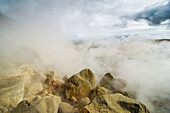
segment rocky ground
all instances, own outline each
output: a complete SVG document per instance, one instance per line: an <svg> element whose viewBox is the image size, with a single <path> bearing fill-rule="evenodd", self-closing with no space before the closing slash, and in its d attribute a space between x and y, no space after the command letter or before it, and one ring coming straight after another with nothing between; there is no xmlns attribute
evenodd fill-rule
<svg viewBox="0 0 170 113"><path fill-rule="evenodd" d="M38 71L30 68L26 68L23 72L25 74L18 76L14 76L0 79L0 113L150 113L150 112L145 105L137 101L126 92L124 90L127 84L125 80L118 78L111 74L107 73L103 76L97 85L95 74L89 69L84 69L78 73L73 75L69 79L66 75L61 79L57 79L57 77L53 71L49 71L44 75Z"/></svg>

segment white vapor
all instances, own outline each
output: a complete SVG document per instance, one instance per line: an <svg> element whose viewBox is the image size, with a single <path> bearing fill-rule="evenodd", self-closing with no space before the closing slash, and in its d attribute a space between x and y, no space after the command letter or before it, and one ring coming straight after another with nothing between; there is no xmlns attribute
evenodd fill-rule
<svg viewBox="0 0 170 113"><path fill-rule="evenodd" d="M169 42L155 42L146 40L144 41L140 41L143 39L170 38L169 28L165 25L153 26L149 26L146 20L136 21L125 18L128 14L130 16L143 10L147 7L155 6L168 3L168 0L143 0L139 1L131 0L113 0L115 1L107 0L48 0L0 0L0 75L5 76L13 74L16 70L14 70L23 64L31 64L41 68L44 72L50 69L55 71L60 75L68 75L70 76L84 68L90 68L95 72L98 81L105 73L110 72L124 79L128 82L127 91L135 95L137 100L139 100L148 106L150 110L154 111L156 109L153 104L153 101L157 100L158 97L169 99L170 87L169 89L170 72L168 68L170 67L170 47ZM71 39L78 43L72 43ZM167 109L170 109L169 104Z"/></svg>

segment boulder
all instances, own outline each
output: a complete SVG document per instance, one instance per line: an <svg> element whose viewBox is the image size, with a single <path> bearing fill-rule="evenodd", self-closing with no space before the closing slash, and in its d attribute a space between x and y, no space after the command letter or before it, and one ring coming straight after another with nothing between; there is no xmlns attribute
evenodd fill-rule
<svg viewBox="0 0 170 113"><path fill-rule="evenodd" d="M85 98L81 98L78 103L80 107L83 107L87 105L91 102L89 98L87 97L83 97Z"/></svg>
<svg viewBox="0 0 170 113"><path fill-rule="evenodd" d="M100 81L100 86L103 87L104 87L110 90L116 90L114 91L118 90L121 90L125 88L127 84L127 82L122 79L118 78L117 78L109 73L106 73L102 79Z"/></svg>
<svg viewBox="0 0 170 113"><path fill-rule="evenodd" d="M21 101L16 108L13 109L11 113L58 113L58 108L61 101L61 98L57 96L46 96L42 98L40 98L38 99L31 104L31 103L26 100Z"/></svg>
<svg viewBox="0 0 170 113"><path fill-rule="evenodd" d="M85 69L80 72L74 75L67 80L65 84L65 91L66 97L69 101L73 96L78 100L83 97L87 97L90 93L96 86L97 85L95 77L95 74L89 69Z"/></svg>
<svg viewBox="0 0 170 113"><path fill-rule="evenodd" d="M73 106L68 103L64 102L63 102L61 103L60 104L58 109L58 113L69 113L73 110Z"/></svg>
<svg viewBox="0 0 170 113"><path fill-rule="evenodd" d="M107 89L104 87L96 87L96 88L92 90L89 96L92 101L96 96L97 96L109 94L113 93L112 92L111 90Z"/></svg>
<svg viewBox="0 0 170 113"><path fill-rule="evenodd" d="M45 80L45 76L37 69L33 66L27 65L25 65L21 67L19 72L18 73L18 74L23 76L24 80L24 98L29 98L29 97L34 95L38 93L43 90L43 83Z"/></svg>
<svg viewBox="0 0 170 113"><path fill-rule="evenodd" d="M19 76L14 76L12 77L11 77L0 79L0 104L1 108L6 109L3 107L6 107L10 112L10 109L16 107L19 102L22 101L24 94L24 86L23 77Z"/></svg>
<svg viewBox="0 0 170 113"><path fill-rule="evenodd" d="M79 113L79 109L80 108L76 107L75 108L74 107L70 113Z"/></svg>
<svg viewBox="0 0 170 113"><path fill-rule="evenodd" d="M82 109L81 108L80 113L150 113L150 112L146 107L145 105L141 103L127 97L122 95L123 94L117 93L115 94L101 95L96 97L93 100L90 104L86 106Z"/></svg>

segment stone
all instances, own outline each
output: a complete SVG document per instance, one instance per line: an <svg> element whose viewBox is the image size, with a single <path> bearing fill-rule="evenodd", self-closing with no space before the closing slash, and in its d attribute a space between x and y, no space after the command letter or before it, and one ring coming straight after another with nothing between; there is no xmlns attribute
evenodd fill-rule
<svg viewBox="0 0 170 113"><path fill-rule="evenodd" d="M2 106L0 106L0 113L9 113L7 108Z"/></svg>
<svg viewBox="0 0 170 113"><path fill-rule="evenodd" d="M65 74L64 77L62 79L65 83L68 79L68 78Z"/></svg>
<svg viewBox="0 0 170 113"><path fill-rule="evenodd" d="M13 109L11 113L58 113L58 109L59 105L61 102L61 98L57 96L45 96L45 97L37 99L37 100L32 103L31 103L26 100L21 101L16 108Z"/></svg>
<svg viewBox="0 0 170 113"><path fill-rule="evenodd" d="M112 93L119 93L123 95L132 99L135 99L125 91L116 91Z"/></svg>
<svg viewBox="0 0 170 113"><path fill-rule="evenodd" d="M106 73L102 79L100 81L100 86L103 87L107 88L107 89L116 91L117 90L122 90L126 87L127 83L127 82L122 79L118 78L117 78L109 73Z"/></svg>
<svg viewBox="0 0 170 113"><path fill-rule="evenodd" d="M113 93L111 92L113 91L109 91L111 90L104 88L106 87L96 87L96 88L92 90L90 96L89 96L92 101L96 96L104 95Z"/></svg>
<svg viewBox="0 0 170 113"><path fill-rule="evenodd" d="M64 94L64 81L58 80L54 80L56 81L52 82L52 84L51 88L52 92L54 95L58 95L59 96Z"/></svg>
<svg viewBox="0 0 170 113"><path fill-rule="evenodd" d="M46 85L47 84L51 83L54 79L54 71L49 71L44 75L48 78L45 80Z"/></svg>
<svg viewBox="0 0 170 113"><path fill-rule="evenodd" d="M70 113L79 113L79 108L75 107L74 107Z"/></svg>
<svg viewBox="0 0 170 113"><path fill-rule="evenodd" d="M85 98L81 98L78 103L79 105L79 106L83 107L89 104L91 101L88 97L83 97Z"/></svg>
<svg viewBox="0 0 170 113"><path fill-rule="evenodd" d="M4 78L0 79L0 106L5 107L10 111L12 108L16 107L19 102L23 100L24 94L24 86L23 77L21 76L11 76L13 77Z"/></svg>
<svg viewBox="0 0 170 113"><path fill-rule="evenodd" d="M60 104L58 109L58 113L69 113L73 110L73 106L68 103L64 102L63 102L61 103Z"/></svg>
<svg viewBox="0 0 170 113"><path fill-rule="evenodd" d="M77 101L76 97L72 96L71 98L71 102L76 103L77 103Z"/></svg>
<svg viewBox="0 0 170 113"><path fill-rule="evenodd" d="M24 98L28 98L34 95L35 95L40 92L43 91L43 83L45 80L45 76L37 69L33 66L25 65L21 67L20 72L17 73L22 76L23 76L24 80Z"/></svg>
<svg viewBox="0 0 170 113"><path fill-rule="evenodd" d="M95 77L95 74L89 69L85 69L83 70L69 78L66 82L65 85L65 91L66 97L69 101L73 95L77 100L78 100L83 97L87 97L90 93L96 86L97 85Z"/></svg>
<svg viewBox="0 0 170 113"><path fill-rule="evenodd" d="M123 94L117 93L114 94L102 95L95 97L91 103L83 108L83 109L80 110L80 113L150 113L150 112L146 107L145 105L139 102L135 101L135 100L122 95Z"/></svg>

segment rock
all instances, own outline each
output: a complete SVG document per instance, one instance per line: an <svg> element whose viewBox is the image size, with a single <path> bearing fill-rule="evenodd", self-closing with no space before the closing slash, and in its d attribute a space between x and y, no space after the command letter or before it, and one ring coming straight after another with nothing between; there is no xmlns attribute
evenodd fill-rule
<svg viewBox="0 0 170 113"><path fill-rule="evenodd" d="M9 113L7 108L2 106L0 106L0 113Z"/></svg>
<svg viewBox="0 0 170 113"><path fill-rule="evenodd" d="M125 88L127 84L127 82L122 79L118 78L117 78L113 76L109 73L106 73L102 79L100 81L100 86L104 87L110 90L121 90Z"/></svg>
<svg viewBox="0 0 170 113"><path fill-rule="evenodd" d="M39 95L34 95L28 98L26 98L23 100L28 100L29 102L33 102L42 97Z"/></svg>
<svg viewBox="0 0 170 113"><path fill-rule="evenodd" d="M42 98L40 98L38 99L31 104L29 104L31 103L25 100L21 101L15 109L13 109L11 113L58 113L58 108L61 101L61 98L57 96L46 96Z"/></svg>
<svg viewBox="0 0 170 113"><path fill-rule="evenodd" d="M65 83L68 79L68 78L65 74L64 77L62 79Z"/></svg>
<svg viewBox="0 0 170 113"><path fill-rule="evenodd" d="M29 108L30 105L31 107L31 103L26 100L21 101L19 104L18 104L16 108L13 109L11 113L21 113L25 112L25 110Z"/></svg>
<svg viewBox="0 0 170 113"><path fill-rule="evenodd" d="M45 90L50 94L52 94L60 96L62 93L63 95L64 89L64 81L60 80L55 80L54 73L54 71L48 71L46 75L46 77L47 77L45 81L44 90Z"/></svg>
<svg viewBox="0 0 170 113"><path fill-rule="evenodd" d="M72 96L70 100L72 101L70 102L77 103L77 101L76 97Z"/></svg>
<svg viewBox="0 0 170 113"><path fill-rule="evenodd" d="M95 74L89 69L85 69L83 70L77 74L74 75L67 80L65 84L65 91L66 97L69 101L70 100L72 96L76 97L78 101L80 99L78 98L87 97L90 93L94 88L95 88L97 83L96 84Z"/></svg>
<svg viewBox="0 0 170 113"><path fill-rule="evenodd" d="M40 71L33 66L25 65L21 67L19 74L23 76L24 78L24 98L27 98L36 94L43 90L43 83L45 80L45 76L42 75Z"/></svg>
<svg viewBox="0 0 170 113"><path fill-rule="evenodd" d="M112 93L119 93L123 95L132 99L135 99L125 91L116 91Z"/></svg>
<svg viewBox="0 0 170 113"><path fill-rule="evenodd" d="M92 90L90 96L89 96L92 101L96 96L104 95L112 93L113 92L109 90L104 87L96 87L96 88Z"/></svg>
<svg viewBox="0 0 170 113"><path fill-rule="evenodd" d="M24 86L23 77L19 76L15 76L11 77L0 79L0 106L5 107L10 111L10 109L16 107L19 102L22 101L24 94Z"/></svg>
<svg viewBox="0 0 170 113"><path fill-rule="evenodd" d="M63 95L64 91L64 81L58 80L54 80L56 81L52 82L52 84L51 88L52 92L54 95L59 95L57 96Z"/></svg>
<svg viewBox="0 0 170 113"><path fill-rule="evenodd" d="M79 113L79 110L76 106L75 109L74 107L70 113Z"/></svg>
<svg viewBox="0 0 170 113"><path fill-rule="evenodd" d="M45 81L46 85L47 84L51 83L54 79L54 71L49 71L45 74L47 78Z"/></svg>
<svg viewBox="0 0 170 113"><path fill-rule="evenodd" d="M123 94L117 93L115 94L101 95L96 97L93 100L90 104L86 106L82 109L81 108L80 113L150 113L150 112L146 107L145 105L138 102L134 100L122 95Z"/></svg>
<svg viewBox="0 0 170 113"><path fill-rule="evenodd" d="M81 98L78 103L79 103L79 106L83 107L87 105L91 102L89 98L87 97L83 97L85 98Z"/></svg>
<svg viewBox="0 0 170 113"><path fill-rule="evenodd" d="M69 113L73 110L73 106L68 103L64 102L63 102L61 103L60 104L58 109L58 113Z"/></svg>

